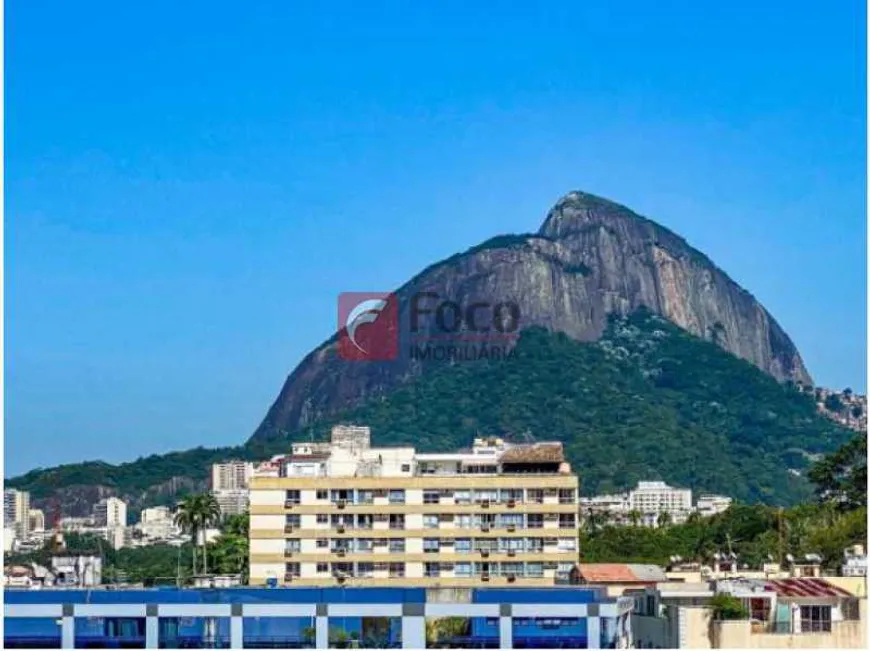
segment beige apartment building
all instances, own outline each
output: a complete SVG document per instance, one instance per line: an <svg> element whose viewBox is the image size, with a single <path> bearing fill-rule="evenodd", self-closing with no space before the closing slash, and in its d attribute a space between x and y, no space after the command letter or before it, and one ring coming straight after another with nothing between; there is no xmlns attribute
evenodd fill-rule
<svg viewBox="0 0 870 651"><path fill-rule="evenodd" d="M497 438L475 440L472 449L453 453L417 453L413 447L371 448L369 428L336 426L329 443L294 443L291 454L277 457L258 467L250 481L250 584L291 585L469 586L488 585L544 586L567 580L578 559L578 479L564 459L561 443L511 444Z"/></svg>

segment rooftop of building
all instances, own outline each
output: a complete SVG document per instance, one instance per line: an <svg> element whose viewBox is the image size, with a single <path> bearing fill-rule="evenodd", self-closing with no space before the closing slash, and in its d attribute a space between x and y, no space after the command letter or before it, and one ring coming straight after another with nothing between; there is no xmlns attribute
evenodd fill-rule
<svg viewBox="0 0 870 651"><path fill-rule="evenodd" d="M443 475L477 473L541 473L570 474L570 465L566 463L562 443L553 441L513 443L499 437L484 437L475 439L471 448L452 451L419 453L411 446L372 447L370 430L366 427L340 425L333 428L330 442L293 442L290 454L278 455L256 467L255 476L274 476L282 473L327 476L404 476L436 474ZM305 472L294 473L294 464L309 466ZM321 465L314 471L310 470L310 463Z"/></svg>
<svg viewBox="0 0 870 651"><path fill-rule="evenodd" d="M579 574L582 580L588 583L640 583L651 584L668 580L663 568L659 566L650 564L591 563L580 563L579 568Z"/></svg>

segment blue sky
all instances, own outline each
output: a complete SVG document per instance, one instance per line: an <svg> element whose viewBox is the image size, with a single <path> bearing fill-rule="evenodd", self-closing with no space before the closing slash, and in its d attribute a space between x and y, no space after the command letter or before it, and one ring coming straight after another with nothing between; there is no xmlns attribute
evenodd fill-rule
<svg viewBox="0 0 870 651"><path fill-rule="evenodd" d="M793 337L817 383L865 389L866 361L864 8L862 2L747 2L349 3L79 3L14 0L6 4L6 471L15 474L36 466L98 458L115 461L172 449L240 443L251 434L297 361L334 329L337 293L392 289L426 265L496 234L536 230L552 202L572 188L618 200L680 233L762 301Z"/></svg>

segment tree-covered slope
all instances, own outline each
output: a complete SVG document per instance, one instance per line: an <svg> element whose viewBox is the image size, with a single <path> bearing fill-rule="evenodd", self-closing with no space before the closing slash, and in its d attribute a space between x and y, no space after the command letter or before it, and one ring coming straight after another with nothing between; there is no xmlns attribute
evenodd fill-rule
<svg viewBox="0 0 870 651"><path fill-rule="evenodd" d="M511 359L448 365L383 398L347 412L339 420L369 424L377 444L413 444L424 450L442 450L466 446L476 434L517 435L529 432L539 439L561 439L587 494L614 491L632 486L637 480L659 478L694 489L724 493L745 501L778 504L794 503L810 495L810 487L803 475L813 455L833 449L848 439L850 432L817 415L812 401L788 385L782 385L751 364L689 334L659 317L644 311L611 321L601 341L581 344L563 335L535 329L524 332ZM331 421L313 427L316 437L325 436Z"/></svg>
<svg viewBox="0 0 870 651"><path fill-rule="evenodd" d="M818 415L810 397L780 383L752 365L650 313L643 311L611 320L601 340L587 344L539 329L525 330L509 359L445 364L397 390L294 435L298 437L325 437L334 422L352 422L370 425L377 445L412 444L423 450L445 450L467 446L475 435L506 435L518 437L527 432L540 439L561 439L586 494L623 490L641 479L658 478L697 490L720 492L751 503L792 504L809 497L811 487L804 476L812 457L842 445L851 436L847 430ZM144 458L127 464L86 463L33 471L7 483L33 492L36 498L56 497L67 515L70 496L85 486L98 485L131 501L135 508L170 501L174 496L202 488L211 463L230 458L262 459L288 448L287 440L273 440L214 450L198 449Z"/></svg>

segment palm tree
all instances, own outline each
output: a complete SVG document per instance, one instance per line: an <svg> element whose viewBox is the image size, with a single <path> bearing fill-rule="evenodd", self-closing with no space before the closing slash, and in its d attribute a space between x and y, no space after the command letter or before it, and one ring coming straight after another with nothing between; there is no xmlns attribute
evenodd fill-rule
<svg viewBox="0 0 870 651"><path fill-rule="evenodd" d="M174 517L175 525L181 528L184 533L188 533L191 537L192 547L192 572L196 575L197 565L197 547L199 535L199 522L195 512L194 496L190 496L179 503L177 512Z"/></svg>
<svg viewBox="0 0 870 651"><path fill-rule="evenodd" d="M220 507L212 494L208 493L187 496L180 504L176 516L176 523L191 534L194 548L194 572L196 572L196 546L199 542L200 532L204 534L206 529L219 523L221 516ZM203 574L208 574L206 535L202 535L202 557L203 563L202 568Z"/></svg>
<svg viewBox="0 0 870 651"><path fill-rule="evenodd" d="M637 510L631 510L627 515L628 519L632 526L637 526L641 520L642 516L641 512Z"/></svg>
<svg viewBox="0 0 870 651"><path fill-rule="evenodd" d="M672 517L670 513L666 511L662 511L658 514L657 521L657 525L661 528L665 528L669 526L672 521Z"/></svg>

